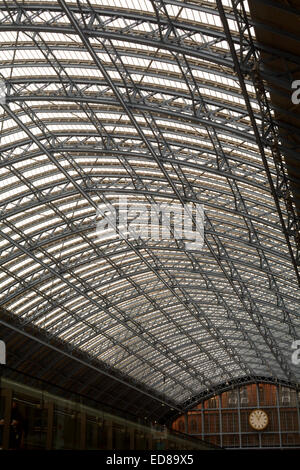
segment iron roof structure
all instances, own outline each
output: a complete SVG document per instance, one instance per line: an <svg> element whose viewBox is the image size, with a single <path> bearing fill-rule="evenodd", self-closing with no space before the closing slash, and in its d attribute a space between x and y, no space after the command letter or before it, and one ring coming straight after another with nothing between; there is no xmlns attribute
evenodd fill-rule
<svg viewBox="0 0 300 470"><path fill-rule="evenodd" d="M6 85L0 111L0 199L1 239L0 306L6 312L0 323L20 334L34 327L33 341L41 333L43 345L58 340L62 354L80 353L81 364L97 363L107 375L122 374L123 383L181 410L202 396L228 384L264 377L271 381L299 382L300 368L291 362L291 343L300 337L299 304L299 222L281 140L267 84L267 75L260 66L261 51L273 56L277 51L257 42L247 2L234 0L179 1L175 0L59 0L55 1L0 1L0 77ZM204 208L204 246L200 249L187 249L184 239L146 239L114 235L100 239L97 233L98 207L115 206L120 195L144 208L156 204L202 204Z"/></svg>

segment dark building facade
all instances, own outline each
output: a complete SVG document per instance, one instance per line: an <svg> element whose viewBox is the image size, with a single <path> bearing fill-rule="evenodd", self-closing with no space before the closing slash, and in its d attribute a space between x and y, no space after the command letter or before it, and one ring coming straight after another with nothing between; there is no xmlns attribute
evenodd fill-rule
<svg viewBox="0 0 300 470"><path fill-rule="evenodd" d="M9 450L147 450L205 450L216 449L213 445L198 440L181 432L177 432L155 422L151 423L139 419L133 420L131 418L104 411L98 407L89 406L82 398L74 394L67 399L42 389L34 388L24 384L0 377L0 449Z"/></svg>

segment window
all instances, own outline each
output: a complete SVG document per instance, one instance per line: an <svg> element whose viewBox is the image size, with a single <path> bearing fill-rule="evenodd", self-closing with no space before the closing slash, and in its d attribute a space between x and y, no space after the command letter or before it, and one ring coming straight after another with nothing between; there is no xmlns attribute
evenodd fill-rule
<svg viewBox="0 0 300 470"><path fill-rule="evenodd" d="M238 399L237 390L231 390L228 394L228 404L231 406L237 406L238 402Z"/></svg>
<svg viewBox="0 0 300 470"><path fill-rule="evenodd" d="M191 433L197 433L197 421L194 417L191 421L190 429Z"/></svg>
<svg viewBox="0 0 300 470"><path fill-rule="evenodd" d="M283 405L290 405L291 399L290 389L286 387L281 387L280 394L280 404Z"/></svg>
<svg viewBox="0 0 300 470"><path fill-rule="evenodd" d="M247 387L244 387L240 389L240 402L241 406L249 405L248 404L248 394Z"/></svg>
<svg viewBox="0 0 300 470"><path fill-rule="evenodd" d="M184 432L185 430L184 422L183 421L179 421L179 430L180 432Z"/></svg>

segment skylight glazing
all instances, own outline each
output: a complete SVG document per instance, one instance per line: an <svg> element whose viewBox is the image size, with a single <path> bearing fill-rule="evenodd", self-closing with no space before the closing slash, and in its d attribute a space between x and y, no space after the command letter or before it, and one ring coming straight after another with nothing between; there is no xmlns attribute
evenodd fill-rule
<svg viewBox="0 0 300 470"><path fill-rule="evenodd" d="M0 305L23 321L39 327L179 403L221 383L247 375L299 379L299 369L290 363L291 341L299 334L299 290L273 198L218 11L215 1L102 0L82 1L0 1L0 78L6 82L7 94L0 115L0 166L1 242ZM99 239L96 232L98 205L110 203L116 206L119 195L148 206L157 203L199 203L205 207L205 243L202 250L187 251L181 240L128 240L115 236ZM261 119L253 83L247 82L248 95L258 123ZM223 1L233 38L238 42L238 30L230 9L231 1ZM265 153L274 179L277 173L268 149Z"/></svg>

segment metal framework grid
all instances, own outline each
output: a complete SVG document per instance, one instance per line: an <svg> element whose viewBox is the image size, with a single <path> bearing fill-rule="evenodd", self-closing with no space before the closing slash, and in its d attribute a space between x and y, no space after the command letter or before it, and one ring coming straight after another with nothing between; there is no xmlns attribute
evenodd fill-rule
<svg viewBox="0 0 300 470"><path fill-rule="evenodd" d="M208 402L208 407L203 400L200 406L189 410L181 420L181 425L185 433L212 442L211 438L222 447L229 448L284 448L288 447L299 448L299 433L300 419L299 392L281 385L275 385L276 395L275 403L260 396L260 386L257 382L255 388L256 400L249 400L246 386L240 386L230 390L231 396L226 404L222 406L222 394L215 395L212 403ZM251 411L260 407L270 415L270 426L262 433L254 433L248 429L248 418Z"/></svg>
<svg viewBox="0 0 300 470"><path fill-rule="evenodd" d="M1 306L19 318L20 330L30 324L69 344L68 351L79 350L126 375L129 385L133 379L174 403L189 405L208 389L211 393L224 383L259 377L299 383L299 367L291 364L291 342L299 337L299 259L297 243L298 225L268 100L268 94L255 73L259 52L248 20L246 2L226 1L95 0L69 1L0 1L1 76L7 87L6 101L1 105L0 162L1 272L0 276ZM129 200L145 203L202 203L205 207L205 245L202 251L187 251L181 241L150 241L113 238L100 242L96 235L96 212L99 204L114 202L117 194L127 195Z"/></svg>

